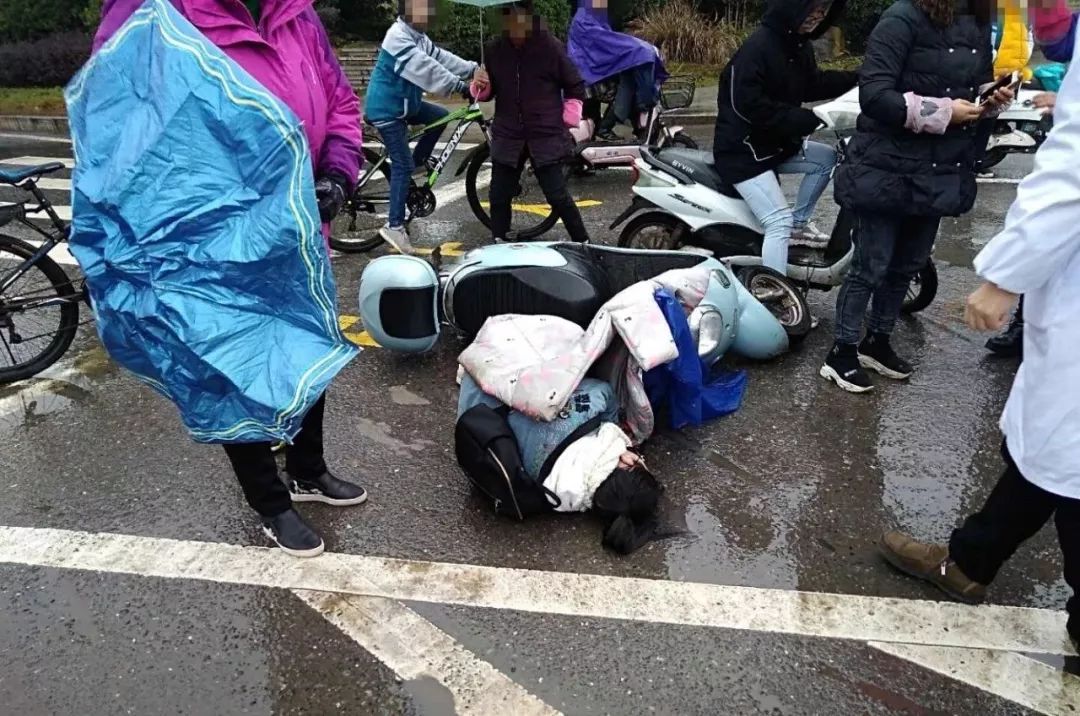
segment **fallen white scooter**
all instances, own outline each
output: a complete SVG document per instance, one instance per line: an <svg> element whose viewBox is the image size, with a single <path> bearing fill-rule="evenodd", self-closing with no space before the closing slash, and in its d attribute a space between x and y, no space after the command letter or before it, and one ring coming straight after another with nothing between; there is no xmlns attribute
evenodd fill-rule
<svg viewBox="0 0 1080 716"><path fill-rule="evenodd" d="M633 203L611 224L611 230L626 222L618 241L619 246L648 249L677 249L688 246L703 249L734 267L742 267L738 277L748 286L774 272L762 266L763 227L733 186L724 182L715 169L712 152L672 148L644 152L634 165ZM800 286L828 291L842 284L853 257L854 216L841 208L827 245L823 248L793 246L789 250L787 277ZM824 125L836 133L840 153L854 128L858 104L845 97L813 109ZM933 301L939 283L932 258L911 283L902 310L907 313L919 312Z"/></svg>

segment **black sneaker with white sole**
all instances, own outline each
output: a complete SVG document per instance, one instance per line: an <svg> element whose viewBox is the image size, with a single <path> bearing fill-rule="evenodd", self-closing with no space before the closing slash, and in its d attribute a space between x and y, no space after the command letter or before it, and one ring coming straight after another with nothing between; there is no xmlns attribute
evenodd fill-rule
<svg viewBox="0 0 1080 716"><path fill-rule="evenodd" d="M321 477L301 480L289 476L288 485L291 496L292 502L317 502L333 506L351 506L363 504L367 499L367 492L358 485L338 479L329 472L325 472Z"/></svg>
<svg viewBox="0 0 1080 716"><path fill-rule="evenodd" d="M862 393L874 389L869 376L860 364L858 353L855 345L849 344L836 343L828 355L824 364L818 373L823 377L835 383L843 390L854 393Z"/></svg>
<svg viewBox="0 0 1080 716"><path fill-rule="evenodd" d="M270 518L263 517L263 532L272 540L287 554L296 557L316 557L324 552L324 542L317 532L305 522L303 518L292 508L282 513Z"/></svg>
<svg viewBox="0 0 1080 716"><path fill-rule="evenodd" d="M895 380L907 380L914 371L913 366L895 353L891 346L888 334L869 333L858 347L858 358L861 365L865 368L876 372L888 378Z"/></svg>

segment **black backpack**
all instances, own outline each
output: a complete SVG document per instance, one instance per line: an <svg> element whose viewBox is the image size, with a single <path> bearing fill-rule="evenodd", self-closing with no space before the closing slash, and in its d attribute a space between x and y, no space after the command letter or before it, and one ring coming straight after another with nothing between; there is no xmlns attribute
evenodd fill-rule
<svg viewBox="0 0 1080 716"><path fill-rule="evenodd" d="M458 463L474 486L494 503L496 513L522 520L528 516L549 512L560 504L559 498L530 476L523 467L518 444L507 420L509 410L505 407L494 409L485 405L476 405L462 414L455 427L455 450Z"/></svg>

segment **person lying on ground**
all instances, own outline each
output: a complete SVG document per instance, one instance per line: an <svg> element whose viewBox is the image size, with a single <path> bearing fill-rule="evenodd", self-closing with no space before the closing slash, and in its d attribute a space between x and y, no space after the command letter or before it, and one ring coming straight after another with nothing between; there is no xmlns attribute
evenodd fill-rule
<svg viewBox="0 0 1080 716"><path fill-rule="evenodd" d="M618 424L618 401L609 383L587 377L579 385L556 420L549 422L535 420L517 411L510 410L507 420L518 444L524 468L530 477L540 482L559 499L558 512L593 512L605 522L603 545L621 554L628 554L652 540L655 529L655 514L663 489L637 453L630 449L631 441ZM484 392L467 373L462 377L458 408L458 418L477 404L498 409L504 405Z"/></svg>

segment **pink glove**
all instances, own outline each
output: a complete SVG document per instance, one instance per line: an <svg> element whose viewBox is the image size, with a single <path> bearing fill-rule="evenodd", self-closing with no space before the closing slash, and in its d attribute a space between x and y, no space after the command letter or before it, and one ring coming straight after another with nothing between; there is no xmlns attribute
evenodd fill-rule
<svg viewBox="0 0 1080 716"><path fill-rule="evenodd" d="M1031 4L1029 11L1035 40L1041 44L1050 44L1061 40L1070 29L1072 13L1065 0L1057 0L1056 7L1042 7L1043 0L1035 0Z"/></svg>
<svg viewBox="0 0 1080 716"><path fill-rule="evenodd" d="M904 126L912 132L919 133L944 134L949 126L953 112L952 100L948 98L934 98L922 97L912 92L907 92L904 96L907 107L907 119Z"/></svg>
<svg viewBox="0 0 1080 716"><path fill-rule="evenodd" d="M491 86L489 85L485 87L481 90L477 82L473 81L470 85L470 93L475 100L480 101L487 101L491 95Z"/></svg>
<svg viewBox="0 0 1080 716"><path fill-rule="evenodd" d="M571 128L575 128L581 123L583 110L583 101L575 99L568 99L563 102L563 121L566 127Z"/></svg>

